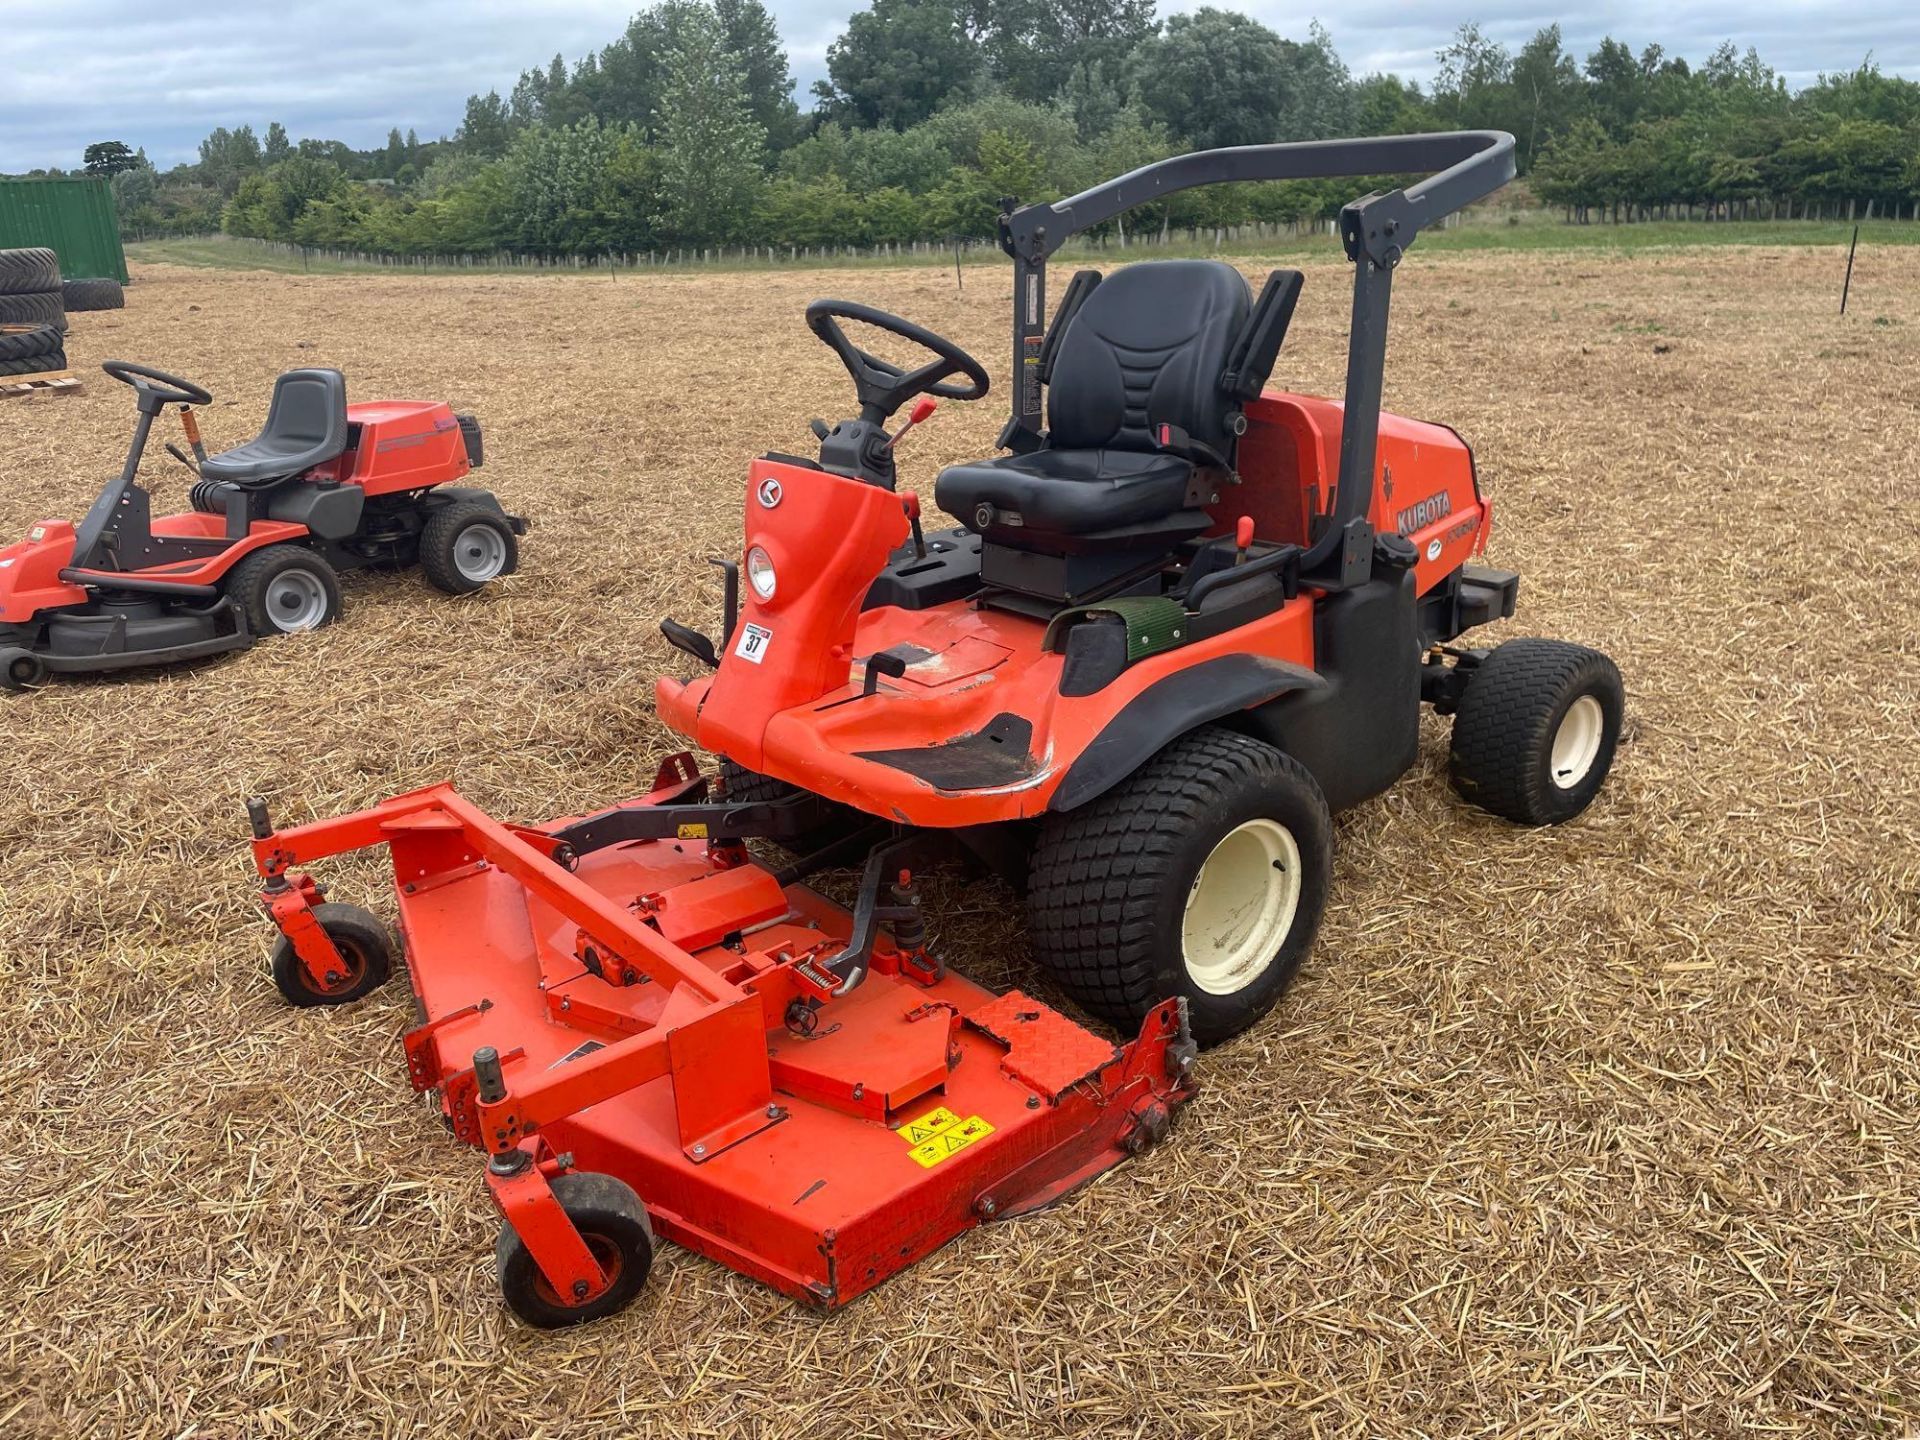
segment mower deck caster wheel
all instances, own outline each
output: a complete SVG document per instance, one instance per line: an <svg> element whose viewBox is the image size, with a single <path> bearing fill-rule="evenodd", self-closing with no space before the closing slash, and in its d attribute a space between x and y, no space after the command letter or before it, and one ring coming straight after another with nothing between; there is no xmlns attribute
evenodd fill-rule
<svg viewBox="0 0 1920 1440"><path fill-rule="evenodd" d="M474 592L493 580L517 569L517 540L508 521L493 508L474 502L459 502L435 511L426 522L420 539L419 562L430 583L445 593L458 595Z"/></svg>
<svg viewBox="0 0 1920 1440"><path fill-rule="evenodd" d="M563 1296L557 1293L510 1224L503 1225L495 1250L499 1281L506 1304L523 1322L540 1329L563 1328L615 1314L633 1302L649 1275L654 1249L654 1235L643 1205L630 1187L609 1175L574 1171L555 1178L550 1188L608 1278L602 1290L585 1296Z"/></svg>
<svg viewBox="0 0 1920 1440"><path fill-rule="evenodd" d="M0 651L0 688L12 692L23 692L43 684L49 679L50 670L44 659L30 651L16 647Z"/></svg>
<svg viewBox="0 0 1920 1440"><path fill-rule="evenodd" d="M1590 648L1562 641L1529 638L1510 641L1499 646L1475 667L1455 713L1450 751L1450 777L1456 792L1489 812L1522 825L1543 826L1570 820L1586 809L1608 777L1623 720L1624 692L1620 673L1610 658Z"/></svg>
<svg viewBox="0 0 1920 1440"><path fill-rule="evenodd" d="M276 943L272 957L272 975L277 988L288 1003L299 1008L340 1005L359 998L379 987L390 977L392 963L391 944L387 930L375 916L360 907L337 903L323 903L313 907L312 914L340 954L347 968L324 985L317 984L302 964L290 940L283 935Z"/></svg>

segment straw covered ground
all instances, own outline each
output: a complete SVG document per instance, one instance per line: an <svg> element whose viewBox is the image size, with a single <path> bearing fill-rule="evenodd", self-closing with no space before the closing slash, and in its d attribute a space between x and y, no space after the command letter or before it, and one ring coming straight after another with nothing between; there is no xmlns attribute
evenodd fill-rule
<svg viewBox="0 0 1920 1440"><path fill-rule="evenodd" d="M670 741L648 711L663 612L709 624L719 598L705 556L734 549L747 458L808 445L805 418L849 410L844 374L800 319L807 299L841 290L952 334L1004 375L1006 277L999 269L878 271L587 278L298 277L146 268L122 312L75 317L73 362L141 358L208 384L216 445L252 434L279 368L337 363L357 396L443 397L484 417L491 485L537 523L517 578L456 602L411 575L348 578L343 623L192 671L56 687L0 706L0 1427L26 1436L593 1436L1899 1435L1920 1424L1920 920L1919 539L1912 376L1920 372L1920 250L1863 250L1847 318L1835 315L1843 256L1828 250L1420 256L1400 271L1388 403L1468 435L1497 508L1493 559L1523 572L1521 629L1603 646L1626 673L1631 714L1614 780L1588 816L1558 832L1511 829L1464 806L1446 788L1444 723L1431 720L1416 773L1338 823L1336 892L1316 954L1284 1005L1253 1034L1203 1059L1204 1089L1168 1142L1047 1214L974 1232L840 1314L820 1316L669 1245L641 1302L619 1319L557 1336L522 1329L499 1306L480 1170L406 1089L397 1038L410 1019L404 983L344 1011L295 1013L276 1001L244 851L243 797L264 792L283 821L332 813L449 776L495 814L533 820L637 793ZM0 535L83 507L123 454L132 396L96 373L83 399L0 405ZM948 960L991 983L1034 983L1007 893L943 888L937 934ZM1316 261L1280 377L1303 390L1338 389L1344 269ZM909 445L908 480L928 492L934 465L989 450L1004 409L948 405ZM329 865L336 896L392 909L376 862ZM147 478L178 509L187 478L162 457Z"/></svg>

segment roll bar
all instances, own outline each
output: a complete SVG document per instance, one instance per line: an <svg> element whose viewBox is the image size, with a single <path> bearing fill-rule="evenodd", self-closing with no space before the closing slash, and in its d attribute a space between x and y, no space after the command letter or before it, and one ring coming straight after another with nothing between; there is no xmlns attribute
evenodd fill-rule
<svg viewBox="0 0 1920 1440"><path fill-rule="evenodd" d="M1422 229L1502 187L1515 176L1514 138L1500 130L1459 132L1288 143L1200 151L1150 164L1063 200L1018 207L1008 198L999 222L1000 244L1015 266L1012 415L1000 443L1017 448L1037 442L1041 426L1041 352L1046 326L1046 260L1073 235L1148 202L1200 185L1426 172L1424 178L1402 189L1366 195L1344 206L1339 217L1343 246L1355 269L1340 465L1329 523L1302 558L1302 580L1329 588L1347 588L1366 579L1371 570L1372 534L1367 518L1373 487L1392 272Z"/></svg>

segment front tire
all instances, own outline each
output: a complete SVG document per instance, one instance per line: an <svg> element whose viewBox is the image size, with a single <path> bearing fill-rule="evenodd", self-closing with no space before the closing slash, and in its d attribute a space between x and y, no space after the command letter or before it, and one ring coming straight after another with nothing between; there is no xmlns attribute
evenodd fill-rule
<svg viewBox="0 0 1920 1440"><path fill-rule="evenodd" d="M1549 639L1519 639L1500 645L1474 668L1455 714L1450 755L1451 780L1457 792L1485 810L1519 824L1537 826L1562 823L1582 813L1594 799L1610 771L1623 721L1625 692L1618 669L1606 655L1586 647Z"/></svg>
<svg viewBox="0 0 1920 1440"><path fill-rule="evenodd" d="M477 503L462 501L431 513L421 535L419 561L430 583L447 594L469 594L517 568L517 539L509 523L496 510Z"/></svg>
<svg viewBox="0 0 1920 1440"><path fill-rule="evenodd" d="M272 977L283 998L294 1007L307 1008L341 1005L362 997L386 982L391 973L392 953L390 933L373 914L359 907L340 903L323 903L313 907L312 914L340 954L345 969L318 983L310 976L295 951L291 940L282 934L275 945L271 962Z"/></svg>
<svg viewBox="0 0 1920 1440"><path fill-rule="evenodd" d="M1086 806L1044 821L1033 861L1029 905L1035 955L1084 1009L1122 1029L1137 1027L1152 1007L1173 996L1186 998L1193 1037L1204 1047L1220 1043L1252 1026L1276 1004L1312 945L1326 902L1332 858L1331 819L1319 786L1297 760L1262 742L1231 731L1206 726L1170 743L1132 776Z"/></svg>
<svg viewBox="0 0 1920 1440"><path fill-rule="evenodd" d="M503 1298L519 1319L539 1329L558 1329L615 1314L633 1301L648 1278L654 1249L654 1235L644 1208L632 1188L611 1176L586 1171L559 1175L550 1184L555 1197L609 1277L602 1291L580 1299L557 1293L510 1224L504 1224L496 1244L496 1265Z"/></svg>
<svg viewBox="0 0 1920 1440"><path fill-rule="evenodd" d="M240 560L226 578L226 593L244 609L253 635L300 633L333 622L341 611L341 593L334 569L318 555L298 545L277 544L254 551Z"/></svg>

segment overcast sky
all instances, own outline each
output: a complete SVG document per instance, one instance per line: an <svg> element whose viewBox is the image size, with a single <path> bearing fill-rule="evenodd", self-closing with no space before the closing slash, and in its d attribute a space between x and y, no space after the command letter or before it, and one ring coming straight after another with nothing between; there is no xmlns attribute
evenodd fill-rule
<svg viewBox="0 0 1920 1440"><path fill-rule="evenodd" d="M415 128L424 140L452 133L469 93L495 88L505 95L520 71L562 52L570 61L613 40L643 0L214 0L172 8L122 0L0 0L0 174L49 165L78 167L86 143L111 137L145 149L160 167L195 158L198 139L216 126L281 120L293 136L338 139L360 149L383 143L390 127ZM1434 70L1434 52L1463 19L1477 18L1492 36L1516 48L1539 27L1560 18L1570 50L1583 58L1604 34L1700 60L1724 39L1753 46L1797 88L1824 71L1852 69L1870 50L1884 71L1920 80L1920 4L1913 0L1667 0L1629 0L1559 14L1533 0L1348 0L1319 14L1355 74L1384 69L1426 81ZM852 7L848 0L768 0L788 48L802 105ZM1315 12L1268 0L1215 0L1254 16L1287 36L1303 36ZM1161 13L1195 8L1199 0L1162 0Z"/></svg>

